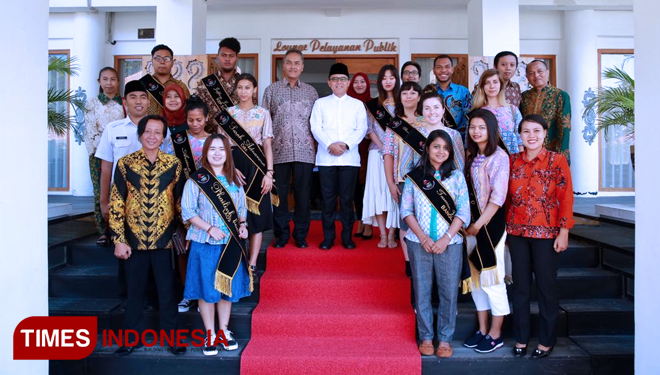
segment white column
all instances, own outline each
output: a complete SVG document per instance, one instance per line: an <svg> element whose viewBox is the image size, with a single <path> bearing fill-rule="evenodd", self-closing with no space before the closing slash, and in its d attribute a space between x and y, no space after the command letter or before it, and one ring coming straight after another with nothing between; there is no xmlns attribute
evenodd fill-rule
<svg viewBox="0 0 660 375"><path fill-rule="evenodd" d="M633 6L635 30L635 75L636 79L635 96L635 160L636 211L635 220L636 224L635 239L635 370L637 374L660 374L660 367L655 346L658 336L657 317L660 310L660 298L658 298L658 265L660 249L658 238L658 213L660 213L660 197L657 190L660 185L660 176L657 165L658 140L657 133L658 90L660 79L657 69L660 58L660 25L657 21L657 16L660 12L660 3L654 0L634 0Z"/></svg>
<svg viewBox="0 0 660 375"><path fill-rule="evenodd" d="M70 54L78 59L76 63L80 68L79 75L70 77L70 88L75 91L79 88L85 90L88 99L97 95L99 85L97 81L99 69L103 68L105 40L105 13L94 14L90 12L79 12L74 15L74 32L73 44ZM77 144L73 129L71 129L69 142L70 146L69 158L70 178L70 188L72 195L81 196L93 196L93 189L90 175L87 148L84 142ZM74 115L73 108L70 108L71 115Z"/></svg>
<svg viewBox="0 0 660 375"><path fill-rule="evenodd" d="M167 1L162 1L157 8L156 39L156 43L168 45L174 51L175 55L192 55L205 54L206 34L206 14L207 8L205 0L171 0Z"/></svg>
<svg viewBox="0 0 660 375"><path fill-rule="evenodd" d="M596 14L594 10L582 10L580 11L566 11L564 15L565 21L564 33L566 64L566 87L561 87L570 95L572 113L570 143L571 168L573 180L573 190L580 193L597 192L599 175L598 136L591 145L585 140L583 130L587 124L582 118L584 93L590 88L596 92L598 85L598 66Z"/></svg>
<svg viewBox="0 0 660 375"><path fill-rule="evenodd" d="M519 54L520 45L519 20L519 0L471 0L468 4L468 54L471 56L495 56L498 52L507 50Z"/></svg>
<svg viewBox="0 0 660 375"><path fill-rule="evenodd" d="M29 316L48 316L47 219L47 119L46 108L47 88L48 14L49 0L3 2L0 20L0 49L12 54L13 58L0 59L0 69L3 73L3 83L9 89L0 91L0 100L3 110L3 118L0 122L0 130L4 134L15 134L18 128L28 142L5 141L0 149L0 175L2 179L0 190L0 248L3 259L0 263L0 280L3 309L0 321L0 372L11 374L46 374L48 370L48 361L13 361L13 334L18 323Z"/></svg>

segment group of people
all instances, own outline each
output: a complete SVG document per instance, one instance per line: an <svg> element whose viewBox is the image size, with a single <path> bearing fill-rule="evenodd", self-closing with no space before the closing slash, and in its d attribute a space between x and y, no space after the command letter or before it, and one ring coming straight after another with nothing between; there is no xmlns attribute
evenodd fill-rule
<svg viewBox="0 0 660 375"><path fill-rule="evenodd" d="M495 68L484 72L473 94L463 86L452 83L453 61L447 54L436 57L433 70L437 82L422 89L420 65L407 61L400 71L393 65L382 66L377 78L378 97L371 98L369 76L362 72L351 76L345 64L332 64L327 79L333 94L320 99L315 89L299 79L304 67L303 52L293 49L286 52L283 63L283 79L268 86L258 107L258 84L253 75L236 71L240 42L233 37L221 40L217 56L219 71L200 80L192 97L184 83L172 78L173 50L160 44L151 51L154 74L126 83L122 99L116 70L104 67L99 74L100 94L88 102L86 139L96 199L96 221L100 232L99 245L114 243L127 298L125 328L144 331L144 298L149 285L156 285L162 330L175 329L177 311L188 311L196 300L205 328L214 333L216 315L225 351L239 347L228 328L232 303L251 294L263 231L274 229L273 248L283 248L292 236L297 247L306 249L310 222L310 194L313 169L318 168L322 199L323 240L318 247L324 251L334 247L336 204L338 199L342 246L354 250L354 237L370 238L371 225L380 228L379 248L397 248L397 230L413 283L421 355L451 356L459 287L471 292L478 312L479 330L463 344L480 352L490 352L502 346L501 328L504 317L510 313L505 281L507 252L511 258L516 356L524 356L529 338L529 305L532 270L536 276L541 317L540 340L533 357L547 357L554 345L558 302L556 280L558 253L567 248L568 231L572 226L572 191L567 147L570 128L570 103L566 93L549 85L547 66L540 59L527 64L527 77L533 88L523 93L511 79L518 66L517 55L505 51L495 56ZM434 274L440 295L437 332L433 328L431 293ZM293 231L289 225L288 196L292 188L295 203ZM203 350L206 355L217 354L216 337L210 336ZM176 269L183 288L183 301L176 303ZM116 354L130 354L136 347L120 347ZM356 212L360 222L357 235L353 233ZM186 348L174 347L172 353L183 354ZM439 347L432 346L437 333ZM489 328L488 310L493 314Z"/></svg>

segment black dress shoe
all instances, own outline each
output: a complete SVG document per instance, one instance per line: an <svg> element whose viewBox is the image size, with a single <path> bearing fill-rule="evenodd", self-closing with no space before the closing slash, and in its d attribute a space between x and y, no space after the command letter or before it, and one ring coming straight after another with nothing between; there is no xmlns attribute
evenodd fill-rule
<svg viewBox="0 0 660 375"><path fill-rule="evenodd" d="M296 247L301 248L308 248L308 244L306 240L297 240L296 243Z"/></svg>
<svg viewBox="0 0 660 375"><path fill-rule="evenodd" d="M363 233L361 232L356 232L353 236L353 237L358 238L363 237Z"/></svg>
<svg viewBox="0 0 660 375"><path fill-rule="evenodd" d="M363 240L369 240L373 238L373 233L369 235L364 235L364 234L361 236Z"/></svg>
<svg viewBox="0 0 660 375"><path fill-rule="evenodd" d="M274 248L283 248L288 242L288 238L284 239L286 238L278 237L280 238L277 238L273 245Z"/></svg>
<svg viewBox="0 0 660 375"><path fill-rule="evenodd" d="M140 348L144 345L141 343L136 344L138 345L132 346L123 346L118 349L114 352L114 355L123 356L125 356L131 354L135 349Z"/></svg>
<svg viewBox="0 0 660 375"><path fill-rule="evenodd" d="M526 355L527 351L527 347L519 348L514 345L513 352L514 357L523 357Z"/></svg>
<svg viewBox="0 0 660 375"><path fill-rule="evenodd" d="M349 240L349 241L343 243L343 247L346 249L355 249L356 247L355 243L353 241Z"/></svg>
<svg viewBox="0 0 660 375"><path fill-rule="evenodd" d="M333 241L323 241L319 246L320 249L325 250L329 250L333 245Z"/></svg>
<svg viewBox="0 0 660 375"><path fill-rule="evenodd" d="M179 356L185 354L187 350L187 347L179 346L174 346L172 347L171 348L171 353L176 356Z"/></svg>
<svg viewBox="0 0 660 375"><path fill-rule="evenodd" d="M552 346L551 348L547 350L535 349L533 353L531 358L534 359L538 359L546 357L552 352L553 348Z"/></svg>

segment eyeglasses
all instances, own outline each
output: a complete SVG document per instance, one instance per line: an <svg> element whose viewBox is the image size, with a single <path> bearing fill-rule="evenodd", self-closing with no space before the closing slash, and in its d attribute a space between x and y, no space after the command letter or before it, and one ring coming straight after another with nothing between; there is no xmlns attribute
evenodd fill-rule
<svg viewBox="0 0 660 375"><path fill-rule="evenodd" d="M414 77L419 76L419 72L415 71L405 71L401 74L404 76L409 76Z"/></svg>
<svg viewBox="0 0 660 375"><path fill-rule="evenodd" d="M168 56L164 57L158 56L156 56L151 59L157 62L170 62L174 59L173 58Z"/></svg>
<svg viewBox="0 0 660 375"><path fill-rule="evenodd" d="M329 80L336 83L337 82L344 82L348 81L348 78L346 77L333 77Z"/></svg>

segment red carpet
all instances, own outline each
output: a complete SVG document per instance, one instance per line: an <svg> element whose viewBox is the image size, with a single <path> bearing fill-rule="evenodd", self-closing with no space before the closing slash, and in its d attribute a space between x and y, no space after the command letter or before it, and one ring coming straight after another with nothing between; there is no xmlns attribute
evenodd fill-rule
<svg viewBox="0 0 660 375"><path fill-rule="evenodd" d="M415 318L410 301L410 284L404 273L404 261L401 249L380 249L376 247L377 239L366 241L356 238L357 250L346 250L338 243L329 251L318 250L318 245L322 239L320 222L314 221L308 239L310 245L309 249L299 249L291 244L282 249L269 248L267 255L267 270L260 282L260 301L252 316L252 337L241 357L241 374L397 374L421 374L421 360L415 339Z"/></svg>

